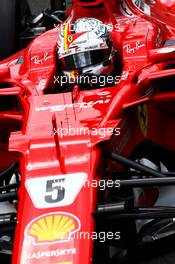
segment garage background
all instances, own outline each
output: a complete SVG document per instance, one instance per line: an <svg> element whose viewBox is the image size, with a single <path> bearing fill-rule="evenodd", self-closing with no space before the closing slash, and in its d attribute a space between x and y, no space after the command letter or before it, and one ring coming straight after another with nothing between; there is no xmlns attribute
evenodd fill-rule
<svg viewBox="0 0 175 264"><path fill-rule="evenodd" d="M29 0L29 4L31 8L32 12L32 13L37 14L43 10L45 8L46 8L50 7L50 1L48 0Z"/></svg>
<svg viewBox="0 0 175 264"><path fill-rule="evenodd" d="M162 244L161 245L159 244L154 246L150 245L149 246L148 248L144 248L143 250L139 250L139 252L135 253L139 256L138 257L138 261L134 263L128 263L131 264L175 264L175 239L170 240L172 241L166 241ZM51 7L50 6L50 1L48 0L28 0L33 14L38 15L43 9ZM140 259L142 259L142 261L139 260Z"/></svg>

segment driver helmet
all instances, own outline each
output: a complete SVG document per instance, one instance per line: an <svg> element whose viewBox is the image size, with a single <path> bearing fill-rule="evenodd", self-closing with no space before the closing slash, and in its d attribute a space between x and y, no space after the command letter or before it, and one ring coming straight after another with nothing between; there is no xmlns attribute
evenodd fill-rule
<svg viewBox="0 0 175 264"><path fill-rule="evenodd" d="M61 66L64 75L70 79L75 78L81 75L86 75L93 76L108 75L112 73L114 65L113 61L114 53L112 45L110 39L110 35L107 26L101 21L97 19L93 18L80 18L72 22L67 22L62 25L60 29L58 41L58 60Z"/></svg>

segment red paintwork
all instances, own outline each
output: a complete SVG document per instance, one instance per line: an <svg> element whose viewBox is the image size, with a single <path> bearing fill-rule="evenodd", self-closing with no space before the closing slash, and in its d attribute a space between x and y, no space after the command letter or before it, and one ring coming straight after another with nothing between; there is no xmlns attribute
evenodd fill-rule
<svg viewBox="0 0 175 264"><path fill-rule="evenodd" d="M173 0L156 0L151 2L150 0L143 0L142 2L146 4L146 5L150 7L150 13L148 13L148 9L139 8L132 2L136 2L137 1L132 0L124 0L127 4L130 9L133 13L138 15L139 14L140 16L149 18L154 21L160 23L166 27L168 26L170 30L172 30L174 33L175 19L174 11L175 9L175 1ZM138 1L137 2L141 2L142 1Z"/></svg>
<svg viewBox="0 0 175 264"><path fill-rule="evenodd" d="M174 51L169 55L160 52L166 39L172 38L172 32L161 23L155 23L155 19L147 18L139 15L139 11L133 10L136 16L131 19L121 14L118 1L107 1L99 0L98 3L105 3L104 7L98 8L84 8L82 3L75 1L74 18L87 16L101 19L104 23L117 25L118 30L110 32L114 46L121 53L123 62L123 74L127 72L127 76L115 87L109 87L88 91L77 91L78 95L75 96L75 105L72 104L72 93L61 94L58 87L57 93L53 93L53 76L57 72L55 54L58 35L58 29L50 30L37 38L25 49L0 63L0 79L2 88L5 81L11 82L14 88L5 88L0 90L0 98L7 94L17 96L20 106L19 110L0 111L0 139L1 144L0 157L5 161L1 164L0 171L16 160L20 159L21 183L19 191L18 218L14 243L13 264L46 264L70 263L75 264L90 264L93 253L93 240L72 240L68 242L35 246L27 242L24 234L28 224L36 218L46 214L63 212L72 214L80 220L81 226L81 231L90 232L94 231L94 221L92 214L99 200L96 188L83 187L74 201L71 205L46 209L36 209L25 187L26 180L32 178L82 172L87 173L89 181L101 178L107 179L111 175L104 174L106 167L116 166L122 170L122 166L111 164L102 156L105 149L120 153L128 157L132 154L137 145L147 140L151 140L170 149L175 149L175 137L173 132L175 128L175 124L173 121L175 92L161 94L154 90L149 90L152 86L151 80L161 76L175 74L175 69L163 70L166 66L173 62L175 55ZM69 126L77 128L83 127L96 128L119 127L121 132L120 136L110 135L104 137L84 135L66 136L62 138L52 133L53 124L58 128L65 128ZM60 248L76 248L76 254L56 257L26 260L24 254L30 255L38 251L51 251ZM148 120L147 135L143 135L139 125L137 113L137 104L148 102ZM20 57L24 58L23 64L15 64ZM91 102L91 107L79 108L82 103L86 105ZM50 107L62 106L55 111L51 112ZM134 8L130 0L129 5ZM103 96L97 93L104 92ZM36 63L39 58L40 64ZM10 136L5 138L6 133Z"/></svg>

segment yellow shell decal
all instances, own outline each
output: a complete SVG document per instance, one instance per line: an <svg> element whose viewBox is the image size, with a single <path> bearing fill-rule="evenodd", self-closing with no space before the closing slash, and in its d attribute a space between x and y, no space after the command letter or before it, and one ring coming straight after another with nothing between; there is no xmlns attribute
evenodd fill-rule
<svg viewBox="0 0 175 264"><path fill-rule="evenodd" d="M140 128L144 136L147 136L148 130L148 110L146 105L139 105L138 108L138 116Z"/></svg>
<svg viewBox="0 0 175 264"><path fill-rule="evenodd" d="M32 237L36 245L37 244L50 243L61 242L65 242L70 240L70 235L77 232L80 228L80 223L79 219L72 215L67 213L54 213L50 214L49 214L38 217L40 218L35 219L28 225L26 230L27 236Z"/></svg>

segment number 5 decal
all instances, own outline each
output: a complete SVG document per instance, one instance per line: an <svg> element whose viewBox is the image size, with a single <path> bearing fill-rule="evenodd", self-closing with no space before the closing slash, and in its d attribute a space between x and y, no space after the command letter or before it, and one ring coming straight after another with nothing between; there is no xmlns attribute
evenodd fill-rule
<svg viewBox="0 0 175 264"><path fill-rule="evenodd" d="M46 195L45 197L45 201L48 203L55 203L59 202L63 200L65 196L65 188L62 186L53 186L55 185L55 181L53 180L48 180L46 184L46 193L50 193L50 195Z"/></svg>
<svg viewBox="0 0 175 264"><path fill-rule="evenodd" d="M70 174L50 176L35 178L27 179L25 183L26 188L31 199L33 203L36 208L52 208L56 207L67 206L73 203L77 196L80 192L83 186L87 179L88 175L85 173L77 173L73 174Z"/></svg>

